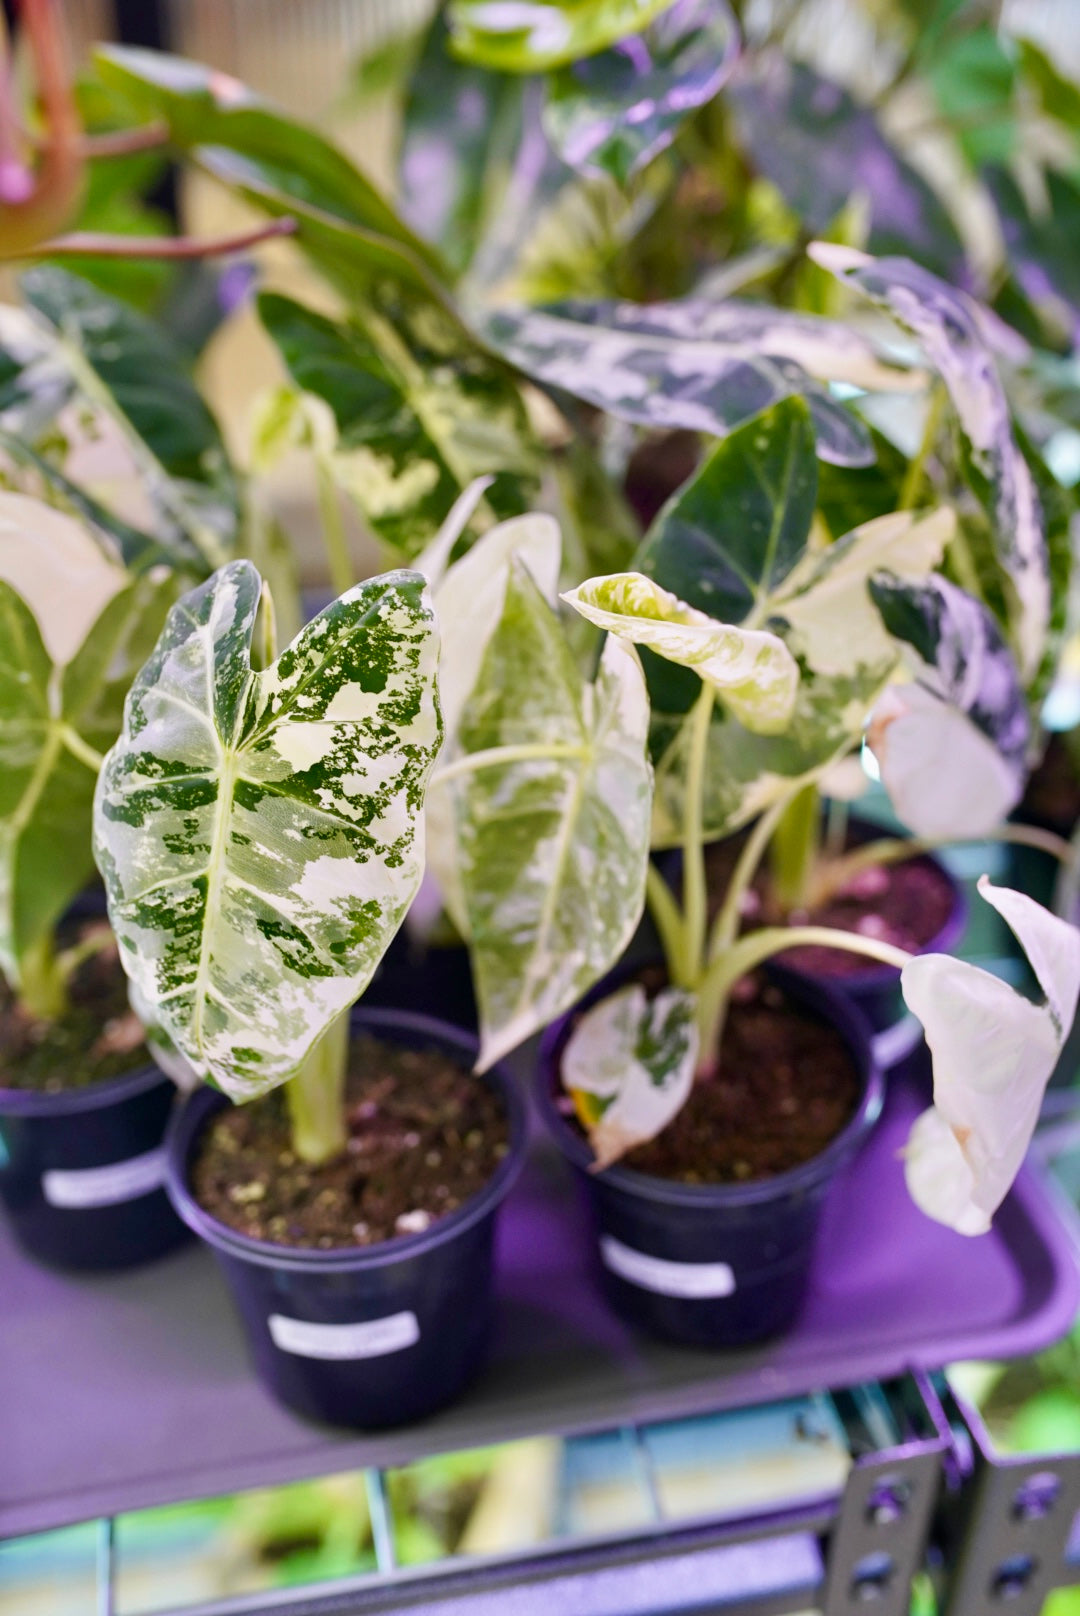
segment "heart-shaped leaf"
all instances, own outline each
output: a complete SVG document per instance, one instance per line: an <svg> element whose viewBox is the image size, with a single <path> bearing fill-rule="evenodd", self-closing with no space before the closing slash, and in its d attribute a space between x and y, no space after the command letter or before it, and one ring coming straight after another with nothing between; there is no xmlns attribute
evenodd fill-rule
<svg viewBox="0 0 1080 1616"><path fill-rule="evenodd" d="M648 852L652 778L647 757L648 702L640 667L633 653L609 640L594 683L583 680L561 625L525 567L516 558L510 565L502 611L458 726L457 754L448 760L446 781L432 788L431 804L450 794L453 836L439 845L449 850L450 869L433 846L433 862L444 890L459 892L481 1010L481 1065L487 1066L572 1005L621 956L641 917Z"/></svg>
<svg viewBox="0 0 1080 1616"><path fill-rule="evenodd" d="M799 676L798 667L784 643L773 633L725 624L693 608L640 573L626 573L591 579L561 597L592 623L618 637L646 647L664 659L690 669L711 686L741 723L757 733L776 733L784 728L792 715Z"/></svg>
<svg viewBox="0 0 1080 1616"><path fill-rule="evenodd" d="M691 299L676 303L644 305L578 301L545 309L500 308L478 319L481 334L522 371L547 387L572 394L621 419L658 430L680 427L722 437L793 394L806 398L814 421L819 456L841 464L869 464L873 454L866 428L787 354L787 346L808 342L804 329L814 323L802 316L797 330L773 310L756 320L753 306L727 306ZM842 373L853 349L851 336L837 345L835 370ZM866 345L860 345L860 369L867 359ZM821 357L820 339L815 338L815 353Z"/></svg>
<svg viewBox="0 0 1080 1616"><path fill-rule="evenodd" d="M600 1000L580 1017L562 1054L562 1084L572 1096L594 1151L598 1168L608 1167L634 1147L654 1138L677 1114L691 1093L698 1048L695 996L669 987L650 1000L641 984L634 984Z"/></svg>
<svg viewBox="0 0 1080 1616"><path fill-rule="evenodd" d="M253 672L249 650L262 584L250 562L227 565L173 608L152 656L131 687L123 734L102 768L95 808L95 852L106 881L111 921L139 1002L193 1070L239 1099L252 1097L292 1077L322 1032L363 991L418 887L423 867L422 806L427 777L439 748L441 728L435 690L437 638L421 574L398 571L356 586L309 623L270 668Z"/></svg>
<svg viewBox="0 0 1080 1616"><path fill-rule="evenodd" d="M876 259L849 249L816 242L810 250L814 260L887 310L919 340L927 360L947 387L964 437L966 475L990 523L1001 586L1009 606L1009 622L1023 677L1029 681L1039 668L1050 623L1050 586L1044 519L1032 473L1014 435L1008 402L997 369L989 331L989 317L972 298L905 258Z"/></svg>
<svg viewBox="0 0 1080 1616"><path fill-rule="evenodd" d="M726 0L677 0L645 30L599 53L574 62L551 77L543 126L554 148L569 166L585 173L607 172L622 184L670 144L689 113L717 95L736 63L739 45L738 25Z"/></svg>

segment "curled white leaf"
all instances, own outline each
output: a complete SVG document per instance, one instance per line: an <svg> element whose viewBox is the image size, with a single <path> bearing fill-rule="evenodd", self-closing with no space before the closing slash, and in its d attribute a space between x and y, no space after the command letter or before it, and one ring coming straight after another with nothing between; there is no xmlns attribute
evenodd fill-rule
<svg viewBox="0 0 1080 1616"><path fill-rule="evenodd" d="M793 713L799 677L796 661L782 640L775 634L720 622L691 606L640 573L628 572L593 578L561 596L585 618L614 635L646 647L666 659L693 670L704 681L710 683L741 724L755 733L778 733L786 727Z"/></svg>
<svg viewBox="0 0 1080 1616"><path fill-rule="evenodd" d="M1080 931L1020 893L993 886L984 875L979 882L979 893L1002 915L1025 950L1046 999L1036 1005L992 974L944 954L922 954L906 964L900 978L906 1004L922 1023L933 1059L935 1104L914 1123L905 1152L905 1175L912 1198L925 1214L967 1236L984 1233L1016 1177L1034 1132L1043 1095L1073 1020L1080 986Z"/></svg>
<svg viewBox="0 0 1080 1616"><path fill-rule="evenodd" d="M642 984L633 984L603 999L581 1016L562 1055L562 1080L586 1123L599 1170L608 1166L635 1147L655 1137L673 1119L690 1095L698 1049L694 996L672 987L649 999Z"/></svg>
<svg viewBox="0 0 1080 1616"><path fill-rule="evenodd" d="M1016 772L995 745L962 710L918 683L890 686L875 705L866 735L896 814L913 834L930 839L970 838L985 835L1002 822L1017 800Z"/></svg>

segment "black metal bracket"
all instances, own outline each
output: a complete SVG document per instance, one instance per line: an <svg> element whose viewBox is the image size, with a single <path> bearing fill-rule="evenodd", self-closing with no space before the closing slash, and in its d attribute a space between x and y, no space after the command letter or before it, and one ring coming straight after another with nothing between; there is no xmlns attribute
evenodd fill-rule
<svg viewBox="0 0 1080 1616"><path fill-rule="evenodd" d="M950 1390L942 1399L963 1453L966 1448L966 1470L946 1512L943 1562L948 1568L943 1599L943 1616L991 1616L998 1610L1011 1616L1038 1616L1051 1590L1080 1582L1080 1565L1069 1562L1068 1549L1080 1506L1080 1453L1008 1456L998 1454L978 1414Z"/></svg>
<svg viewBox="0 0 1080 1616"><path fill-rule="evenodd" d="M937 1399L926 1381L913 1377L881 1385L894 1426L904 1438L897 1446L878 1446L866 1414L850 1393L845 1406L834 1394L849 1430L856 1458L845 1488L837 1521L830 1536L823 1608L826 1616L865 1616L870 1609L878 1616L906 1616L910 1609L912 1580L924 1564L926 1545L952 1436Z"/></svg>

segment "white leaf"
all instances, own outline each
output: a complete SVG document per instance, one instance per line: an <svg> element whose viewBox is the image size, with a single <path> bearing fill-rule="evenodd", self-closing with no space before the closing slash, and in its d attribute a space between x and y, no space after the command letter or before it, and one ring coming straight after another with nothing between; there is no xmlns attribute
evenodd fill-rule
<svg viewBox="0 0 1080 1616"><path fill-rule="evenodd" d="M689 668L713 687L738 720L754 733L777 733L785 728L793 712L799 676L795 659L778 635L723 623L694 608L640 573L620 573L591 579L561 597L592 623L619 637L644 646L668 660Z"/></svg>
<svg viewBox="0 0 1080 1616"><path fill-rule="evenodd" d="M1072 1023L1080 986L1080 932L1021 893L992 886L984 875L978 891L1004 918L1026 951L1046 999L1040 1006L1029 1001L997 977L968 963L940 954L919 955L905 965L900 979L906 1004L923 1024L933 1061L935 1105L914 1124L905 1153L905 1172L910 1193L921 1211L965 1235L984 1233L1019 1170L1035 1128L1045 1089Z"/></svg>
<svg viewBox="0 0 1080 1616"><path fill-rule="evenodd" d="M433 589L439 585L448 567L453 549L472 516L483 495L495 480L491 475L474 479L458 496L438 532L415 562L416 569L424 575Z"/></svg>
<svg viewBox="0 0 1080 1616"><path fill-rule="evenodd" d="M634 984L600 1000L580 1017L562 1055L562 1084L575 1097L580 1113L589 1117L589 1137L600 1169L609 1165L633 1148L657 1136L682 1108L692 1089L698 1046L694 996L671 987L649 1000L642 985ZM599 1107L590 1104L591 1099L603 1102Z"/></svg>
<svg viewBox="0 0 1080 1616"><path fill-rule="evenodd" d="M916 835L930 839L966 839L987 834L1002 822L1017 800L1016 775L998 748L960 709L917 683L888 687L875 706L867 731L867 742L878 764L881 779L899 819Z"/></svg>

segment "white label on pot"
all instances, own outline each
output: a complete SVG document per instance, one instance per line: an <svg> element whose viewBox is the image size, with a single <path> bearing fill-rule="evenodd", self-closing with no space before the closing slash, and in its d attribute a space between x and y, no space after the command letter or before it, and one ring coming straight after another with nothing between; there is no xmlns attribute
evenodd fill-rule
<svg viewBox="0 0 1080 1616"><path fill-rule="evenodd" d="M312 1323L277 1314L270 1315L268 1323L271 1336L278 1349L300 1356L326 1360L366 1359L394 1353L414 1345L421 1338L418 1322L414 1312L405 1311L379 1319L349 1324Z"/></svg>
<svg viewBox="0 0 1080 1616"><path fill-rule="evenodd" d="M111 1205L135 1199L162 1187L165 1176L165 1147L159 1147L139 1156L120 1162L89 1169L69 1170L49 1169L41 1175L44 1198L56 1208L81 1209Z"/></svg>
<svg viewBox="0 0 1080 1616"><path fill-rule="evenodd" d="M727 1297L736 1289L735 1276L730 1266L722 1262L692 1263L675 1262L638 1252L609 1235L601 1235L600 1242L602 1260L609 1269L631 1283L658 1294L691 1299Z"/></svg>

